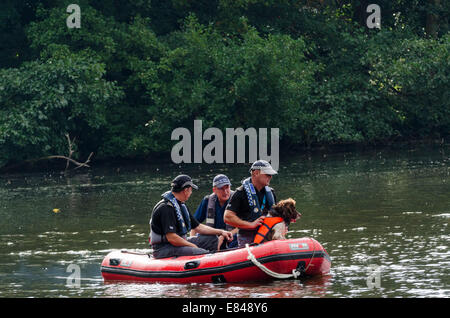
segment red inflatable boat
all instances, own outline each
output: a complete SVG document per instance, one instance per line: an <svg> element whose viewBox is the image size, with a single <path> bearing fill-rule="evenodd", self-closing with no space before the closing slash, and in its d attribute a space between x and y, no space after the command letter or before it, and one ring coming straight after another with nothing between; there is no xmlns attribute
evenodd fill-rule
<svg viewBox="0 0 450 318"><path fill-rule="evenodd" d="M193 256L186 256L161 259L155 259L147 254L124 251L112 251L104 259L101 266L102 275L105 281L130 281L153 282L182 283L206 283L241 282L296 277L303 275L309 276L314 275L322 275L328 273L331 265L330 257L320 243L311 238L298 238L300 239L277 240L254 246L248 246L244 248L221 251L216 253Z"/></svg>

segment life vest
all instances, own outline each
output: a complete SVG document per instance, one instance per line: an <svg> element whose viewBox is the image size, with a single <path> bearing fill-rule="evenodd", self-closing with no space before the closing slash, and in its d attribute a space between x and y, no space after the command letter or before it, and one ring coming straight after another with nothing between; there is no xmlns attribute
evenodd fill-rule
<svg viewBox="0 0 450 318"><path fill-rule="evenodd" d="M255 190L254 186L251 182L251 178L249 177L242 182L242 186L246 193L251 212L250 217L250 222L255 220L263 215L263 211L265 206L269 210L275 203L275 202L271 187L265 186L265 195L262 204L259 203L259 200Z"/></svg>
<svg viewBox="0 0 450 318"><path fill-rule="evenodd" d="M253 242L257 244L259 244L265 241L270 230L277 224L281 222L283 222L283 218L279 217L266 217L263 222L263 223L258 229Z"/></svg>
<svg viewBox="0 0 450 318"><path fill-rule="evenodd" d="M203 198L208 200L207 208L206 225L214 228L215 224L216 214L216 203L218 199L217 194L213 193ZM229 231L233 229L233 227L227 224L226 225L226 229ZM230 195L230 199L234 193L234 191L231 191ZM229 198L225 204L228 204Z"/></svg>
<svg viewBox="0 0 450 318"><path fill-rule="evenodd" d="M187 208L185 204L183 203L180 205L171 191L167 191L161 195L163 199L156 204L152 212L152 213L163 204L167 204L175 208L178 226L181 230L177 234L183 237L191 230L190 216ZM153 231L150 226L150 235L149 240L150 244L157 244L167 242L165 235L159 234ZM150 225L152 221L150 218Z"/></svg>

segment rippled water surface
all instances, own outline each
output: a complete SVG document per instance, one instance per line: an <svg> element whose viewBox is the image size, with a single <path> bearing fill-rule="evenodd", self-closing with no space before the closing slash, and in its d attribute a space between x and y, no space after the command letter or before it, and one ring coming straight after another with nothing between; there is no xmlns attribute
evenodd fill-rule
<svg viewBox="0 0 450 318"><path fill-rule="evenodd" d="M315 237L326 249L332 258L332 270L328 276L296 280L276 280L268 283L214 284L105 284L100 274L100 264L104 256L111 250L124 248L143 252L147 251L148 222L151 210L174 176L182 172L190 174L201 188L187 201L191 211L195 210L202 197L210 191L211 180L216 173L227 173L235 186L248 174L248 165L152 165L133 167L95 168L67 176L56 173L13 174L0 176L0 297L266 297L450 297L450 262L448 221L450 216L450 147L434 149L386 150L356 153L300 155L281 159L279 174L271 180L278 198L294 197L304 217L290 228L290 237ZM71 273L69 264L76 264L80 267L81 281L79 288L67 286L67 279Z"/></svg>

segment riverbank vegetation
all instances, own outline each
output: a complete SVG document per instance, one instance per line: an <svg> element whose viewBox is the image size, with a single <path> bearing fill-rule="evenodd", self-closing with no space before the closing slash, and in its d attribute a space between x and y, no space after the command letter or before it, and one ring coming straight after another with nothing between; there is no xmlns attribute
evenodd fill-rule
<svg viewBox="0 0 450 318"><path fill-rule="evenodd" d="M280 127L280 143L285 147L349 143L374 144L388 141L426 138L439 139L447 137L450 131L450 65L449 2L436 0L391 1L377 0L381 13L381 29L367 27L369 1L242 0L234 1L141 0L105 1L77 0L81 13L81 28L67 28L67 5L75 1L38 0L22 2L6 1L0 11L0 167L36 158L67 153L67 140L74 140L74 158L85 158L93 151L96 159L119 158L147 158L155 154L169 152L172 147L171 132L178 127L192 128L194 119L202 119L204 127L216 127L223 130L227 127Z"/></svg>

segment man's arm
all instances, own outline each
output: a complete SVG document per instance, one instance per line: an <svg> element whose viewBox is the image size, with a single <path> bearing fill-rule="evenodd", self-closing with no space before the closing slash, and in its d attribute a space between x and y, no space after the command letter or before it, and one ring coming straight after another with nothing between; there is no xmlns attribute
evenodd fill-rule
<svg viewBox="0 0 450 318"><path fill-rule="evenodd" d="M186 240L182 237L177 234L175 230L177 222L176 217L175 209L171 207L166 205L167 206L162 207L163 211L161 211L161 229L163 234L166 238L169 243L174 246L184 246L197 247L196 245ZM194 218L195 225L199 224ZM193 221L191 216L191 225Z"/></svg>
<svg viewBox="0 0 450 318"><path fill-rule="evenodd" d="M254 229L258 227L262 224L265 217L266 216L262 216L252 222L245 221L239 218L236 214L236 213L230 210L226 210L224 214L224 222L234 227L242 229Z"/></svg>
<svg viewBox="0 0 450 318"><path fill-rule="evenodd" d="M171 244L174 246L184 246L197 247L196 245L186 240L177 234L172 232L166 234L166 238L170 244Z"/></svg>
<svg viewBox="0 0 450 318"><path fill-rule="evenodd" d="M221 229L212 228L212 227L203 224L199 224L195 229L195 231L201 234L210 235L219 235L223 236L228 240L230 241L234 238L233 237L232 233Z"/></svg>

